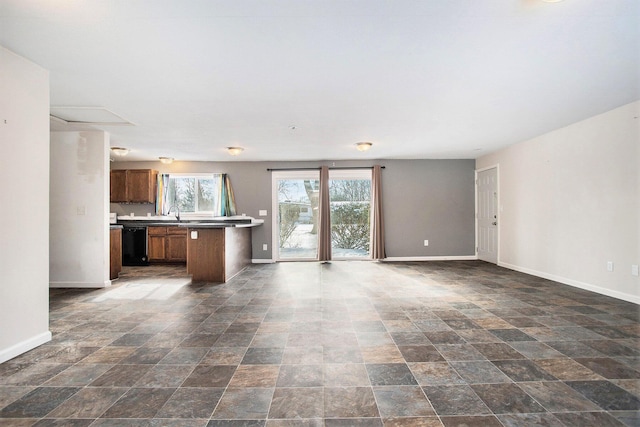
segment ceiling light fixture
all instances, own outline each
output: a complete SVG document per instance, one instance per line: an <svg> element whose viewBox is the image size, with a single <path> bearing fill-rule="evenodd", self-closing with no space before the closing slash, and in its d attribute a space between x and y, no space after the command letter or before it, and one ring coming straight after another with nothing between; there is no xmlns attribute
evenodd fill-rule
<svg viewBox="0 0 640 427"><path fill-rule="evenodd" d="M550 3L554 3L564 1L562 0L542 0L543 2Z"/></svg>
<svg viewBox="0 0 640 427"><path fill-rule="evenodd" d="M245 150L241 147L227 147L227 150L230 155L235 156L236 156L243 152Z"/></svg>
<svg viewBox="0 0 640 427"><path fill-rule="evenodd" d="M370 142L359 142L355 144L358 151L365 151L369 150L372 146L373 144Z"/></svg>
<svg viewBox="0 0 640 427"><path fill-rule="evenodd" d="M122 147L111 147L111 152L115 155L121 157L125 156L129 153L129 149Z"/></svg>
<svg viewBox="0 0 640 427"><path fill-rule="evenodd" d="M175 158L169 157L159 157L159 161L164 164L169 164L173 163L174 159Z"/></svg>

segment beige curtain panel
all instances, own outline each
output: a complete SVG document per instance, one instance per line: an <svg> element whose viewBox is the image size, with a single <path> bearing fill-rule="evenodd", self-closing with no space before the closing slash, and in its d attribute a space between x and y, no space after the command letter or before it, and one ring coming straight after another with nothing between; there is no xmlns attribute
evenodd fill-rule
<svg viewBox="0 0 640 427"><path fill-rule="evenodd" d="M381 166L376 164L373 168L372 177L372 208L373 212L372 225L373 229L372 231L371 252L372 259L383 259L386 257L384 243L384 225L382 205Z"/></svg>
<svg viewBox="0 0 640 427"><path fill-rule="evenodd" d="M319 246L318 251L319 261L327 261L331 260L332 255L331 240L330 198L329 191L329 170L327 166L322 166L320 170L319 207Z"/></svg>

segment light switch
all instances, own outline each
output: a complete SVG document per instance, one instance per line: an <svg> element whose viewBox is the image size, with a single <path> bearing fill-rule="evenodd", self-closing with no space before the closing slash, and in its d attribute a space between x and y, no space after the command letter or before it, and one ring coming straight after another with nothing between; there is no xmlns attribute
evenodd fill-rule
<svg viewBox="0 0 640 427"><path fill-rule="evenodd" d="M81 216L86 215L86 207L84 206L77 206L77 215Z"/></svg>
<svg viewBox="0 0 640 427"><path fill-rule="evenodd" d="M267 210L259 210L259 216L267 216Z"/></svg>
<svg viewBox="0 0 640 427"><path fill-rule="evenodd" d="M192 240L194 240L198 239L198 231L193 230L193 231L190 232L190 236Z"/></svg>

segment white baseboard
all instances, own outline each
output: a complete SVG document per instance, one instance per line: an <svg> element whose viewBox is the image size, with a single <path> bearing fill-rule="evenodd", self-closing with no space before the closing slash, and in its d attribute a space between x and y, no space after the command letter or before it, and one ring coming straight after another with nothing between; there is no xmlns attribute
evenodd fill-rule
<svg viewBox="0 0 640 427"><path fill-rule="evenodd" d="M389 257L379 260L383 262L414 261L471 261L479 259L476 255L461 255L459 256L440 256L418 257ZM272 264L276 262L271 259L257 258L251 259L251 263L256 264ZM351 261L347 258L342 258L335 261ZM366 260L358 259L352 261L373 261L371 260Z"/></svg>
<svg viewBox="0 0 640 427"><path fill-rule="evenodd" d="M502 267L539 277L582 289L619 299L637 304L640 304L640 297L633 295L624 293L598 286L551 274L503 262L499 262L498 265Z"/></svg>
<svg viewBox="0 0 640 427"><path fill-rule="evenodd" d="M449 261L472 260L476 260L478 259L476 255L471 255L467 256L436 256L414 257L387 257L380 261L387 262L403 262L426 261Z"/></svg>
<svg viewBox="0 0 640 427"><path fill-rule="evenodd" d="M471 255L467 256L439 256L417 257L388 257L378 261L387 262L401 262L424 261L444 261L467 260L476 260L478 259L476 255ZM275 261L271 259L252 259L252 264L266 264L275 263ZM352 261L372 261L369 259L355 259ZM348 258L342 258L335 261L346 261L351 260Z"/></svg>
<svg viewBox="0 0 640 427"><path fill-rule="evenodd" d="M112 283L110 279L103 282L49 282L49 288L90 288L94 289L99 288L105 288L111 286Z"/></svg>
<svg viewBox="0 0 640 427"><path fill-rule="evenodd" d="M47 342L51 341L52 335L50 331L45 332L40 334L12 346L6 349L0 349L0 364L28 351L33 349Z"/></svg>

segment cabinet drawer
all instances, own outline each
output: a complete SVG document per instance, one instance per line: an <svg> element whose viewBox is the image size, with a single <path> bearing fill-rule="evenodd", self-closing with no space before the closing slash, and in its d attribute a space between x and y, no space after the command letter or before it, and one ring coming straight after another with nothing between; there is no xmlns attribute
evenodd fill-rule
<svg viewBox="0 0 640 427"><path fill-rule="evenodd" d="M187 228L185 227L172 226L170 227L166 227L168 236L169 235L177 235L186 236L187 234Z"/></svg>
<svg viewBox="0 0 640 427"><path fill-rule="evenodd" d="M167 227L157 226L151 226L153 227L148 227L148 235L161 236L165 236L167 233Z"/></svg>

